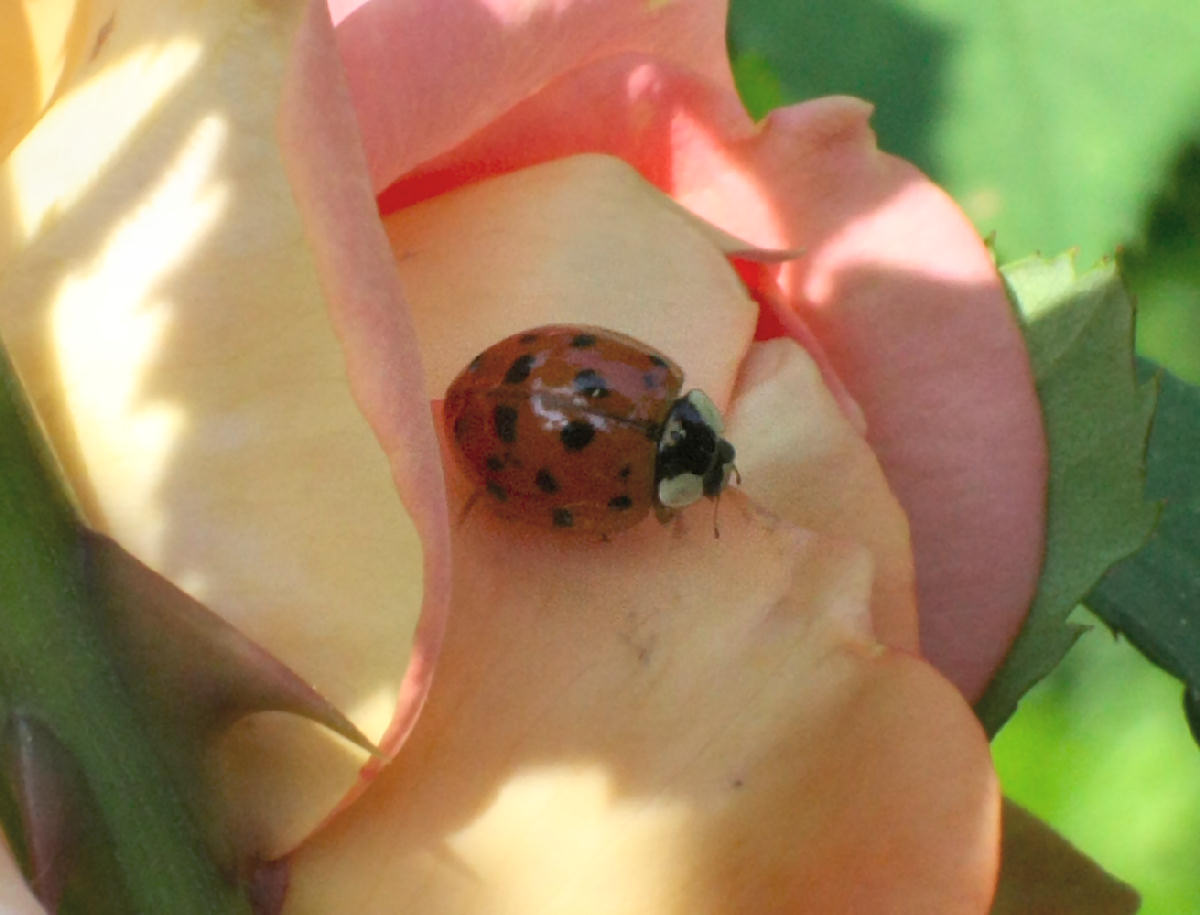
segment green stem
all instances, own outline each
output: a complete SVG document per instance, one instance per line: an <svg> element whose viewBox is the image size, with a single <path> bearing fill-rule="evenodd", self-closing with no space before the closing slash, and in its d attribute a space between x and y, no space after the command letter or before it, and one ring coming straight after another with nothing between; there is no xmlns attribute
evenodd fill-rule
<svg viewBox="0 0 1200 915"><path fill-rule="evenodd" d="M72 754L87 783L85 787L101 822L79 826L80 830L101 830L116 869L111 886L71 887L62 910L95 911L87 902L122 895L137 913L246 913L251 907L232 875L222 874L208 853L201 833L148 737L147 723L139 719L109 657L90 602L83 561L82 528L63 481L6 354L0 346L0 724L14 712L39 719ZM14 848L22 848L22 837L13 836ZM15 829L11 815L4 824Z"/></svg>

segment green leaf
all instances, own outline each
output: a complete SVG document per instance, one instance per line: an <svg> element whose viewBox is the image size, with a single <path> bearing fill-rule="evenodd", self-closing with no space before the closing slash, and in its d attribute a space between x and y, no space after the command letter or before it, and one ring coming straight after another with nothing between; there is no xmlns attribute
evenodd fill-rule
<svg viewBox="0 0 1200 915"><path fill-rule="evenodd" d="M1020 710L992 742L993 757L1005 794L1038 816L1104 868L1140 890L1146 915L1195 913L1198 887L1195 862L1200 861L1200 780L1197 776L1197 749L1178 717L1178 681L1147 661L1127 640L1113 638L1100 621L1086 609L1078 609L1071 618L1092 626L1053 673L1022 700Z"/></svg>
<svg viewBox="0 0 1200 915"><path fill-rule="evenodd" d="M753 51L748 51L737 56L731 62L740 95L747 109L756 116L761 116L772 109L782 106L787 100L779 80L769 62L761 55Z"/></svg>
<svg viewBox="0 0 1200 915"><path fill-rule="evenodd" d="M1138 374L1145 378L1157 377L1159 385L1158 407L1149 443L1147 462L1147 496L1164 501L1161 520L1144 548L1109 571L1084 602L1115 631L1124 635L1149 659L1184 682L1193 694L1200 689L1200 390L1142 360Z"/></svg>
<svg viewBox="0 0 1200 915"><path fill-rule="evenodd" d="M734 72L745 104L757 118L778 105L830 94L854 94L878 104L873 121L885 147L930 171L936 157L932 128L942 110L943 80L948 77L942 65L949 49L949 37L939 25L896 5L870 0L844 0L838 3L807 3L799 0L732 0L729 16L729 32ZM776 87L774 93L761 91L770 82Z"/></svg>
<svg viewBox="0 0 1200 915"><path fill-rule="evenodd" d="M1187 382L1200 383L1200 135L1194 140L1181 150L1170 173L1162 179L1162 185L1149 209L1144 236L1121 252L1122 271L1138 298L1138 347L1140 352L1167 366Z"/></svg>
<svg viewBox="0 0 1200 915"><path fill-rule="evenodd" d="M1050 455L1046 552L1038 591L1025 624L1001 668L975 707L989 734L994 734L1015 710L1021 695L1055 667L1083 629L1066 622L1069 614L1110 565L1134 552L1146 539L1155 522L1157 508L1143 499L1143 455L1155 398L1154 383L1136 383L1132 358L1132 306L1115 266L1109 262L1078 276L1072 254L1051 259L1029 258L1001 268L1012 299L1020 314L1042 406Z"/></svg>
<svg viewBox="0 0 1200 915"><path fill-rule="evenodd" d="M1193 687L1187 687L1184 694L1184 706L1185 714L1193 739L1200 744L1200 689Z"/></svg>

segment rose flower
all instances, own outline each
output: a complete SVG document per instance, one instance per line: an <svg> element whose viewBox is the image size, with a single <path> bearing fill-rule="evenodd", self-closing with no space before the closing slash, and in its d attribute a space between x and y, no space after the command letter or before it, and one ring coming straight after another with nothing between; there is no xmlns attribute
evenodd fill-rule
<svg viewBox="0 0 1200 915"><path fill-rule="evenodd" d="M288 862L287 912L987 911L997 868L999 799L985 738L970 709L1019 626L1038 577L1046 464L1039 412L1021 338L986 248L951 201L913 167L876 150L863 101L816 99L751 123L736 97L725 53L721 2L452 0L194 8L173 2L118 9L94 54L5 164L14 203L0 286L0 326L90 522L246 632L314 684L383 748L384 764L287 715L252 716L227 734L216 756L236 831L259 856ZM597 325L631 335L668 354L722 409L742 480L720 499L717 540L708 508L694 506L667 527L650 520L608 541L499 519L478 503L438 433L444 388L475 354L508 334L545 323Z"/></svg>

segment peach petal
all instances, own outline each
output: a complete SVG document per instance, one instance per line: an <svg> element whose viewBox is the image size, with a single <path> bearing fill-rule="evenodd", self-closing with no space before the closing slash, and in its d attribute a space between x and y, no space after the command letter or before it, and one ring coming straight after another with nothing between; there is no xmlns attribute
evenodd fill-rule
<svg viewBox="0 0 1200 915"><path fill-rule="evenodd" d="M718 0L573 0L480 0L476 3L429 0L402 2L330 2L337 30L337 42L362 130L369 171L377 191L411 168L464 140L558 76L601 58L626 53L653 54L690 68L732 92L732 81L724 43L725 3Z"/></svg>
<svg viewBox="0 0 1200 915"><path fill-rule="evenodd" d="M737 464L743 480L740 488L764 507L803 528L861 543L870 549L877 569L872 586L871 609L876 638L884 644L910 652L917 651L918 631L913 562L906 518L867 442L846 419L812 359L793 340L779 339L753 345L745 358L727 425L727 435L738 446Z"/></svg>
<svg viewBox="0 0 1200 915"><path fill-rule="evenodd" d="M4 164L0 184L9 196L0 237L13 248L0 252L0 328L91 522L288 664L376 740L396 717L414 713L427 680L430 639L413 650L424 586L437 601L437 511L445 512L436 494L410 516L398 501L386 461L353 400L272 130L284 67L300 11L248 2L199 6L173 2L126 5L103 46ZM225 786L255 826L263 854L281 853L311 829L356 781L364 755L315 726L282 715L258 715L237 725L220 747ZM432 430L424 415L426 467L437 468ZM254 85L254 92L229 93L229 85Z"/></svg>
<svg viewBox="0 0 1200 915"><path fill-rule="evenodd" d="M688 518L674 531L645 526L608 544L514 528L481 512L456 531L456 549L473 561L456 565L455 598L439 670L426 707L403 751L357 803L295 853L288 911L555 913L786 911L986 912L996 866L999 800L984 737L958 692L919 660L878 647L867 638L871 564L865 550L757 519L740 493L731 495L720 541Z"/></svg>
<svg viewBox="0 0 1200 915"><path fill-rule="evenodd" d="M483 348L512 333L544 323L581 323L608 327L641 339L668 354L685 369L687 386L703 388L719 405L727 404L742 355L753 334L756 308L717 244L727 240L664 197L621 160L592 155L559 160L475 184L393 213L385 220L397 267L411 302L427 371L429 398L439 398L452 378Z"/></svg>

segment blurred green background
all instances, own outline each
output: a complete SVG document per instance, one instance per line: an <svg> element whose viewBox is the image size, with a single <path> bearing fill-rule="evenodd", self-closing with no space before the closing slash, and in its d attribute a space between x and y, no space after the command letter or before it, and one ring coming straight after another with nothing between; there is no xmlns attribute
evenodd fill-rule
<svg viewBox="0 0 1200 915"><path fill-rule="evenodd" d="M1191 381L1200 384L1200 3L1195 0L1091 0L975 2L971 0L731 0L730 41L738 84L752 113L822 94L847 93L873 101L880 147L913 161L951 192L984 235L993 235L1000 261L1076 248L1082 268L1116 251L1138 302L1138 350ZM1033 690L993 745L1005 792L1049 822L1085 852L1143 893L1143 915L1200 914L1200 754L1182 715L1180 686L1080 610L1080 620L1095 623L1052 677Z"/></svg>

